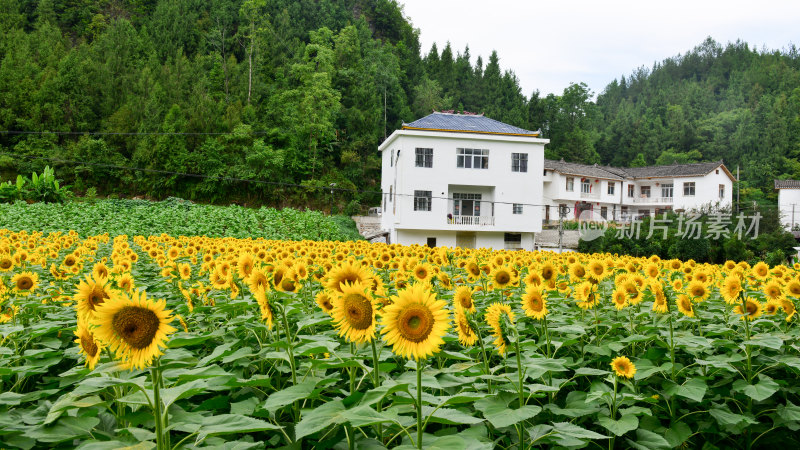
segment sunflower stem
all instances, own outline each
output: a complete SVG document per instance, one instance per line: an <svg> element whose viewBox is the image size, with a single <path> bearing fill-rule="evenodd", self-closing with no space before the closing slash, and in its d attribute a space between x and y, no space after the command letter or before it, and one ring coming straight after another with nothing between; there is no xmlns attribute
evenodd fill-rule
<svg viewBox="0 0 800 450"><path fill-rule="evenodd" d="M421 450L422 449L423 435L423 427L422 404L422 363L420 359L417 359L417 396L416 400L417 418L417 448Z"/></svg>
<svg viewBox="0 0 800 450"><path fill-rule="evenodd" d="M380 384L380 378L379 363L378 354L375 342L375 339L371 339L371 343L373 358L373 362L374 388L378 388ZM383 445L383 430L382 423L377 423L377 430L379 438L379 442ZM381 413L382 407L382 399L379 399L377 406L377 412Z"/></svg>
<svg viewBox="0 0 800 450"><path fill-rule="evenodd" d="M521 409L525 403L525 399L523 387L523 368L521 362L519 340L519 336L515 341L516 359L517 363L518 379L519 409ZM517 426L520 450L524 450L524 427L523 423L518 423Z"/></svg>
<svg viewBox="0 0 800 450"><path fill-rule="evenodd" d="M742 301L742 319L745 324L746 339L744 344L745 348L746 359L747 367L747 382L750 383L752 382L752 365L750 348L749 343L751 337L749 323L747 304L746 298L742 292L740 292L740 297Z"/></svg>
<svg viewBox="0 0 800 450"><path fill-rule="evenodd" d="M159 359L156 359L156 363L151 369L151 376L153 387L153 393L154 399L153 406L153 410L155 421L156 430L157 450L164 450L168 448L164 434L164 428L162 406L162 402L160 392L160 387L161 375Z"/></svg>
<svg viewBox="0 0 800 450"><path fill-rule="evenodd" d="M674 332L672 312L668 311L669 317L670 344L671 371L671 377L673 382L675 382L675 362L674 339Z"/></svg>
<svg viewBox="0 0 800 450"><path fill-rule="evenodd" d="M472 331L476 334L478 343L479 343L481 349L484 365L484 370L487 377L490 376L490 371L489 362L483 341L483 338L480 332L480 329L477 325ZM491 379L487 378L487 390L488 394L492 395L492 388Z"/></svg>

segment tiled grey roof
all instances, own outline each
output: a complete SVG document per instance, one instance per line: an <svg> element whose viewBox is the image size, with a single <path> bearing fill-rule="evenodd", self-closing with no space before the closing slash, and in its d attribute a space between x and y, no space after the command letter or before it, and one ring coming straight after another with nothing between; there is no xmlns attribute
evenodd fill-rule
<svg viewBox="0 0 800 450"><path fill-rule="evenodd" d="M481 115L461 114L435 112L408 124L404 123L402 129L414 129L435 130L459 132L485 133L490 134L522 135L534 137L539 135L540 131L532 131L513 126Z"/></svg>
<svg viewBox="0 0 800 450"><path fill-rule="evenodd" d="M800 189L800 180L775 180L775 189Z"/></svg>
<svg viewBox="0 0 800 450"><path fill-rule="evenodd" d="M618 180L622 180L624 178L608 169L614 169L607 166L589 165L545 159L544 162L544 169L557 171L558 173L566 174L598 178Z"/></svg>
<svg viewBox="0 0 800 450"><path fill-rule="evenodd" d="M704 176L724 163L721 161L714 161L712 162L685 164L676 164L660 166L635 167L627 168L621 168L629 177L636 178L675 177Z"/></svg>
<svg viewBox="0 0 800 450"><path fill-rule="evenodd" d="M678 164L629 168L581 164L550 160L545 159L544 168L562 173L608 179L636 179L647 178L704 176L721 165L723 161L687 164Z"/></svg>

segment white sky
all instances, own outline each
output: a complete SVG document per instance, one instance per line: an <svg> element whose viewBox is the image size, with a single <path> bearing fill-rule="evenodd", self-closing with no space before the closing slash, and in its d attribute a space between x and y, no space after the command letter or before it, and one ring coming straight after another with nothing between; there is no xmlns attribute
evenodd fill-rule
<svg viewBox="0 0 800 450"><path fill-rule="evenodd" d="M426 55L435 41L440 52L449 40L455 54L463 51L468 43L473 65L478 55L483 57L484 67L492 50L497 50L502 70L513 70L519 79L523 93L527 98L536 88L544 95L551 93L560 94L572 82L584 82L598 95L610 81L626 76L641 66L652 67L653 63L691 50L709 36L723 45L740 39L750 44L750 48L785 49L792 43L800 47L800 0L725 1L713 0L632 1L610 0L551 0L546 2L538 0L398 0L404 7L405 15L420 32L422 54Z"/></svg>

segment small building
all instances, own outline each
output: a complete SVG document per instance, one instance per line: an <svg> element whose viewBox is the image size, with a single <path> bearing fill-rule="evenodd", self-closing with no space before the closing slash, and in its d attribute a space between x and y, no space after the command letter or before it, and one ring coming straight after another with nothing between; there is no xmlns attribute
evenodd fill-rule
<svg viewBox="0 0 800 450"><path fill-rule="evenodd" d="M542 203L544 147L550 140L541 138L538 131L525 130L478 114L443 112L435 112L398 129L378 147L382 157L382 228L389 232L390 243L470 248L517 249L533 249L534 234L542 230Z"/></svg>
<svg viewBox="0 0 800 450"><path fill-rule="evenodd" d="M600 216L607 220L625 221L644 216L656 216L668 211L689 211L706 207L711 209L730 208L732 204L733 185L735 178L721 161L701 163L627 168L573 163L551 160L544 160L544 183L545 223L557 222L559 206L567 207L569 214L567 219L578 219L584 211L590 211L593 217Z"/></svg>
<svg viewBox="0 0 800 450"><path fill-rule="evenodd" d="M781 223L787 231L800 232L800 180L774 180L775 187L778 191L778 204ZM795 237L800 237L797 233Z"/></svg>

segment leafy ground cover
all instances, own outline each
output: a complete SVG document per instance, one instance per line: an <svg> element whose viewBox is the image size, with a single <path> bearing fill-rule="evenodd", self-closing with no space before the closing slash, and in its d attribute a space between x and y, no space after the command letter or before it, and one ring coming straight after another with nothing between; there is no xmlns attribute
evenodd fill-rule
<svg viewBox="0 0 800 450"><path fill-rule="evenodd" d="M197 204L179 199L173 199L157 202L143 200L109 199L91 203L71 202L64 204L27 203L21 202L0 205L0 228L15 230L38 230L46 233L76 231L82 236L88 236L108 233L112 235L147 236L165 233L173 236L248 237L271 239L357 240L361 239L352 220L347 217L328 216L316 211L301 211L289 208L280 210L264 207L257 209L234 206L217 206Z"/></svg>
<svg viewBox="0 0 800 450"><path fill-rule="evenodd" d="M390 246L381 244L194 237L80 237L75 233L50 234L0 231L0 413L0 447L116 448L133 445L162 448L331 448L335 447L508 448L735 448L798 447L800 400L795 382L800 368L795 303L800 295L799 268L728 262L723 265L596 254L562 254Z"/></svg>

